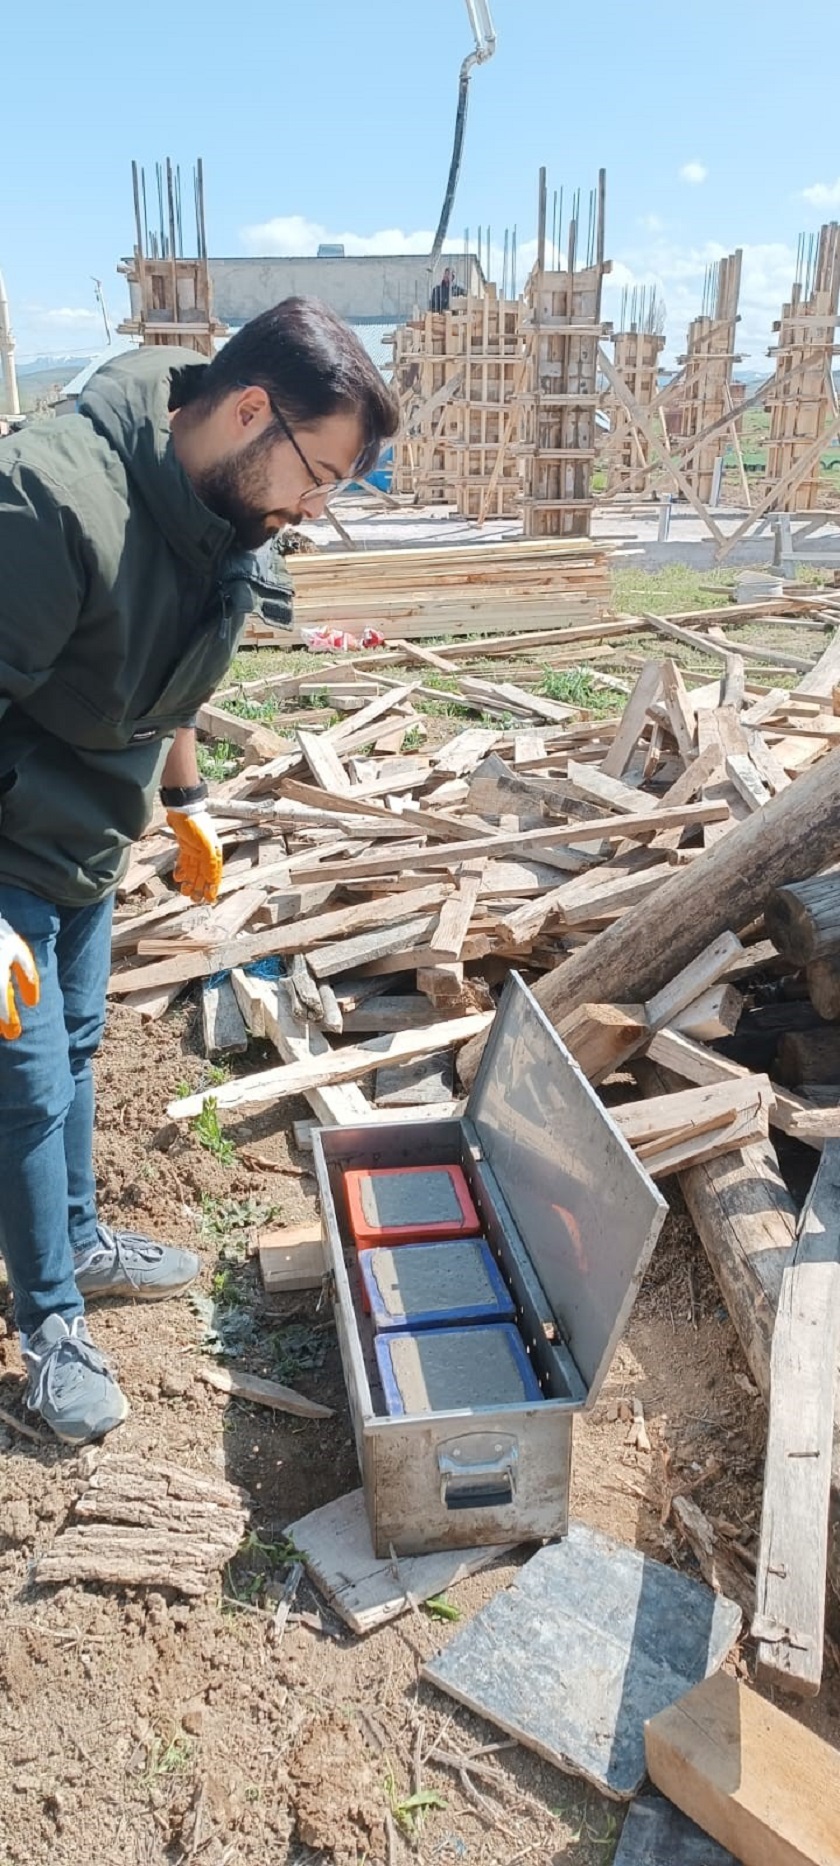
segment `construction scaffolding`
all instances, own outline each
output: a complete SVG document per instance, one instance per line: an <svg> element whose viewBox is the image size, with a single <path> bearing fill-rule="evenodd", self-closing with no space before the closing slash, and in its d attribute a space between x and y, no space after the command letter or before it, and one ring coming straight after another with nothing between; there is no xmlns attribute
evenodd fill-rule
<svg viewBox="0 0 840 1866"><path fill-rule="evenodd" d="M614 360L616 368L636 404L642 409L651 409L658 393L660 360L665 344L664 326L665 307L655 290L643 286L622 294L620 328L614 338ZM652 444L639 435L625 406L610 390L603 399L603 406L610 423L610 440L601 457L606 469L606 488L608 495L643 492L650 475Z"/></svg>
<svg viewBox="0 0 840 1866"><path fill-rule="evenodd" d="M414 496L419 504L453 504L462 517L518 516L521 484L517 457L511 449L511 427L518 415L516 399L524 384L520 302L499 297L494 284L480 296L457 297L446 312L428 312L394 332L394 384L404 410L404 426L394 448L393 491Z"/></svg>
<svg viewBox="0 0 840 1866"><path fill-rule="evenodd" d="M149 228L145 171L132 161L136 237L133 259L117 269L127 279L131 297L131 316L118 326L119 333L138 338L142 346L179 344L212 358L219 340L229 334L228 327L214 317L206 240L202 162L200 157L193 172L195 219L195 257L184 257L180 170L167 157L165 165L156 164L158 227Z"/></svg>
<svg viewBox="0 0 840 1866"><path fill-rule="evenodd" d="M830 440L837 410L831 361L838 350L835 340L840 298L840 226L831 221L807 242L800 237L796 278L790 302L783 307L781 320L773 326L779 334L775 354L775 371L765 405L772 416L767 465L767 489L775 488L776 498L770 509L808 512L820 506L820 453Z"/></svg>
<svg viewBox="0 0 840 1866"><path fill-rule="evenodd" d="M590 195L584 266L578 269L579 251L583 249L579 191L574 198L569 224L566 268L556 269L558 239L562 243L562 207L556 237L552 236L552 269L547 269L547 205L546 170L540 170L537 262L525 289L525 312L522 323L529 366L525 386L520 454L523 471L523 524L525 537L588 536L594 499L591 484L596 445L599 341L611 331L600 319L603 279L609 268L604 259L605 171L600 172L598 190Z"/></svg>
<svg viewBox="0 0 840 1866"><path fill-rule="evenodd" d="M743 359L734 353L743 251L739 250L707 268L705 276L702 313L688 326L686 354L677 360L684 369L681 399L680 439L697 443L685 472L697 495L704 504L715 503L716 477L721 450L720 438L700 439L722 418L733 413L734 404L731 392L733 365ZM729 431L738 450L737 432L733 423Z"/></svg>

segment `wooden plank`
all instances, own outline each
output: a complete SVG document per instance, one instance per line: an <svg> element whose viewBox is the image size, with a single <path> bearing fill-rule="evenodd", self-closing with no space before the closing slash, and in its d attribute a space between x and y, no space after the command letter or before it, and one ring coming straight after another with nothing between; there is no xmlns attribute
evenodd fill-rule
<svg viewBox="0 0 840 1866"><path fill-rule="evenodd" d="M243 1053L248 1050L248 1032L229 978L223 978L218 984L204 983L202 990L201 1006L204 1055Z"/></svg>
<svg viewBox="0 0 840 1866"><path fill-rule="evenodd" d="M458 1581L503 1557L507 1551L496 1547L451 1550L429 1555L382 1560L375 1557L363 1491L358 1489L289 1524L285 1535L302 1552L309 1577L327 1601L354 1633L364 1635L457 1585Z"/></svg>
<svg viewBox="0 0 840 1866"><path fill-rule="evenodd" d="M318 785L328 792L348 793L350 789L350 780L338 756L334 746L324 734L317 734L298 728L296 736L306 762Z"/></svg>
<svg viewBox="0 0 840 1866"><path fill-rule="evenodd" d="M760 809L769 801L771 793L763 781L751 758L745 754L733 753L726 757L725 765L726 773L742 800L750 810Z"/></svg>
<svg viewBox="0 0 840 1866"><path fill-rule="evenodd" d="M376 1075L374 1099L377 1107L386 1109L409 1106L441 1104L451 1102L453 1091L453 1059L450 1051L442 1050L410 1062L380 1068Z"/></svg>
<svg viewBox="0 0 840 1866"><path fill-rule="evenodd" d="M702 1043L674 1028L665 1028L653 1036L646 1050L650 1060L683 1079L700 1085L747 1076L752 1073L741 1064L705 1048ZM825 1132L821 1132L822 1113L812 1108L800 1097L774 1083L773 1088L773 1102L769 1110L770 1123L778 1129L821 1149L824 1144Z"/></svg>
<svg viewBox="0 0 840 1866"><path fill-rule="evenodd" d="M320 1030L301 1021L293 1010L288 990L283 981L274 982L247 975L235 969L230 977L237 998L252 1034L267 1037L274 1045L286 1063L330 1056L332 1052L330 1044ZM366 1115L370 1105L355 1083L329 1086L308 1090L307 1099L316 1118L332 1126L351 1123Z"/></svg>
<svg viewBox="0 0 840 1866"><path fill-rule="evenodd" d="M449 1045L466 1041L478 1032L487 1029L492 1021L492 1013L480 1013L437 1023L426 1029L373 1039L366 1045L347 1047L342 1051L254 1074L219 1086L213 1097L220 1110L258 1103L274 1102L284 1097L343 1082L352 1082L356 1077L373 1072L385 1062L408 1061ZM171 1102L167 1111L170 1119L191 1119L201 1113L205 1097L200 1094Z"/></svg>
<svg viewBox="0 0 840 1866"><path fill-rule="evenodd" d="M419 992L401 995L377 994L354 1008L342 1012L343 1027L345 1034L386 1034L410 1028L426 1027L435 1020L435 1013L427 997Z"/></svg>
<svg viewBox="0 0 840 1866"><path fill-rule="evenodd" d="M502 855L516 856L526 849L540 850L542 860L552 860L550 852L552 843L575 844L639 837L670 828L684 829L724 820L728 814L725 804L687 804L676 810L650 806L650 799L641 799L650 807L634 817L599 818L552 825L538 830L496 835L449 844L441 848L424 848L410 858L411 870L433 867L449 868L456 864ZM399 854L392 854L354 861L353 874L357 880L386 873L399 864ZM323 879L346 878L346 865L339 869L324 863L319 870ZM558 858L558 865L562 865L562 853Z"/></svg>
<svg viewBox="0 0 840 1866"><path fill-rule="evenodd" d="M430 941L432 962L439 957L447 960L458 961L464 942L468 935L473 914L481 891L483 871L481 867L462 871L456 893L443 903L435 930Z"/></svg>
<svg viewBox="0 0 840 1866"><path fill-rule="evenodd" d="M668 658L661 662L661 675L663 699L672 731L682 758L690 760L694 757L696 746L696 710L687 690L680 670L672 659Z"/></svg>
<svg viewBox="0 0 840 1866"><path fill-rule="evenodd" d="M635 815L639 812L640 798L638 791L607 774L606 770L582 764L570 758L567 767L567 780L577 794L586 801L591 801L620 813ZM648 802L658 806L658 800L649 798Z"/></svg>
<svg viewBox="0 0 840 1866"><path fill-rule="evenodd" d="M225 942L205 952L189 950L155 964L112 973L108 989L113 995L212 975L216 972L244 966L257 959L299 952L313 953L317 946L320 955L334 950L330 944L332 936L352 928L366 929L360 937L367 937L367 931L408 919L425 904L429 909L438 908L451 890L435 885L400 895L382 897L377 901L339 909L308 921L300 920L289 928L280 927Z"/></svg>
<svg viewBox="0 0 840 1866"><path fill-rule="evenodd" d="M617 1069L643 1044L649 1032L643 1006L586 1005L577 1007L559 1026L559 1035L592 1084L598 1084Z"/></svg>
<svg viewBox="0 0 840 1866"><path fill-rule="evenodd" d="M332 1408L326 1407L279 1383L256 1376L202 1363L196 1370L197 1377L215 1390L234 1398L303 1417L322 1419L334 1416Z"/></svg>
<svg viewBox="0 0 840 1866"><path fill-rule="evenodd" d="M718 936L686 966L669 979L668 983L647 1002L646 1010L650 1028L655 1030L663 1027L726 974L731 963L743 953L741 942L730 930Z"/></svg>
<svg viewBox="0 0 840 1866"><path fill-rule="evenodd" d="M392 955L413 950L431 937L438 924L438 915L431 913L408 919L400 918L397 924L320 946L310 954L309 963L317 979L334 977L340 973L361 968L373 961ZM398 903L401 896L394 897Z"/></svg>
<svg viewBox="0 0 840 1866"><path fill-rule="evenodd" d="M641 671L626 706L612 744L602 763L601 769L606 775L617 779L621 777L633 754L647 717L648 709L658 697L662 689L662 675L660 662L648 661Z"/></svg>
<svg viewBox="0 0 840 1866"><path fill-rule="evenodd" d="M464 1113L466 1104L463 1098L454 1098L448 1102L408 1107L392 1107L377 1109L368 1104L366 1113L354 1120L353 1125L374 1127L378 1125L392 1123L420 1123L432 1120L459 1118ZM321 1122L293 1122L295 1144L300 1151L312 1152L312 1134Z"/></svg>
<svg viewBox="0 0 840 1866"><path fill-rule="evenodd" d="M827 1743L722 1671L646 1722L645 1751L651 1780L686 1814L747 1866L840 1866L840 1756Z"/></svg>
<svg viewBox="0 0 840 1866"><path fill-rule="evenodd" d="M675 1030L699 1041L711 1041L728 1036L736 1029L743 1007L743 997L733 986L724 981L716 984L700 994L683 1009L677 1012L669 1021Z"/></svg>
<svg viewBox="0 0 840 1866"><path fill-rule="evenodd" d="M772 1342L769 1419L753 1636L758 1639L758 1676L765 1681L808 1697L818 1692L822 1677L827 1547L834 1409L840 1329L840 1141L830 1140L826 1144L799 1223L795 1248L784 1271Z"/></svg>
<svg viewBox="0 0 840 1866"><path fill-rule="evenodd" d="M701 1133L714 1123L746 1108L751 1109L770 1097L770 1085L767 1076L749 1074L743 1078L666 1094L649 1099L611 1106L610 1113L631 1145L638 1147L652 1141L658 1143L670 1135L692 1130Z"/></svg>

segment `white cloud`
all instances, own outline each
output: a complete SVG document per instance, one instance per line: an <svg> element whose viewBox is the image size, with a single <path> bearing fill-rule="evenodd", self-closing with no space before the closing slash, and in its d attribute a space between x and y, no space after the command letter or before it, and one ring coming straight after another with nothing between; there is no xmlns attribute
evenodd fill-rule
<svg viewBox="0 0 840 1866"><path fill-rule="evenodd" d="M241 231L241 238L246 251L261 256L273 255L291 257L315 255L320 244L343 244L348 256L372 254L427 254L431 249L435 235L429 229L407 233L400 229L383 229L368 235L333 231L300 215L274 217L268 221L244 227Z"/></svg>
<svg viewBox="0 0 840 1866"><path fill-rule="evenodd" d="M833 183L818 182L807 187L802 190L802 198L809 204L820 208L840 205L840 175Z"/></svg>
<svg viewBox="0 0 840 1866"><path fill-rule="evenodd" d="M84 308L59 307L40 310L40 315L46 322L58 325L77 324L97 324L100 320L100 313Z"/></svg>
<svg viewBox="0 0 840 1866"><path fill-rule="evenodd" d="M97 353L105 344L104 328L100 312L89 307L68 305L46 306L39 302L19 302L11 304L11 317L18 363L26 363L40 356L85 357Z"/></svg>
<svg viewBox="0 0 840 1866"><path fill-rule="evenodd" d="M695 159L684 164L679 170L679 178L690 185L701 185L707 178L709 170L701 163Z"/></svg>
<svg viewBox="0 0 840 1866"><path fill-rule="evenodd" d="M620 297L623 287L654 286L666 303L668 342L664 356L670 361L683 352L688 323L701 312L704 279L707 267L726 255L727 248L712 240L694 248L661 239L655 239L616 253L612 272L605 283L604 316L617 322L620 312ZM753 369L770 371L772 364L765 353L773 340L772 323L779 315L783 302L789 300L796 261L795 249L780 242L744 246L736 350Z"/></svg>
<svg viewBox="0 0 840 1866"><path fill-rule="evenodd" d="M604 317L618 326L622 290L644 285L653 286L666 305L668 341L665 356L670 361L684 350L687 325L701 310L706 267L725 256L729 248L713 240L698 245L680 244L667 237L659 217L652 213L640 217L638 239L627 245L607 248L614 265L605 282ZM780 242L743 246L741 301L736 347L752 369L771 370L766 351L773 339L772 324L790 295L796 260L794 248ZM433 236L428 230L383 229L368 235L333 231L298 214L243 228L242 239L246 251L290 257L315 253L319 244L341 242L349 255L372 253L429 253ZM517 291L521 293L537 255L536 240L519 240L517 258ZM491 276L502 286L503 248L495 241L491 248Z"/></svg>

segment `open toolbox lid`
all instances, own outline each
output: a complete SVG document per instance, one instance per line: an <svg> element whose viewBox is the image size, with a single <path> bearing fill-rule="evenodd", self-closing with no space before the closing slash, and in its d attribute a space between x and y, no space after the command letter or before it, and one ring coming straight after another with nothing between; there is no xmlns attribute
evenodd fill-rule
<svg viewBox="0 0 840 1866"><path fill-rule="evenodd" d="M593 1404L623 1332L668 1208L667 1204L519 975L510 973L465 1110L493 1172L587 1390L586 1406Z"/></svg>

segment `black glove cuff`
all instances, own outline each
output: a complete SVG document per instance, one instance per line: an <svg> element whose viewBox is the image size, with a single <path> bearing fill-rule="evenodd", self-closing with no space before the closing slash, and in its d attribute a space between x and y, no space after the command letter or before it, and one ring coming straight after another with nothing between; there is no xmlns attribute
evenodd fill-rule
<svg viewBox="0 0 840 1866"><path fill-rule="evenodd" d="M208 797L209 793L206 782L202 782L197 785L186 787L161 787L160 796L163 806L168 809L179 809L199 803Z"/></svg>

